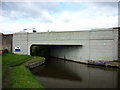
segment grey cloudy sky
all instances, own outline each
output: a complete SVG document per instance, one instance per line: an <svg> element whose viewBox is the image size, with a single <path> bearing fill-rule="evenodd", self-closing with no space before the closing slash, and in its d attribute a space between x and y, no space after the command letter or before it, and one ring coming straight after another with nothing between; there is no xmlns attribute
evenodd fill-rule
<svg viewBox="0 0 120 90"><path fill-rule="evenodd" d="M2 1L1 3L0 1L0 12L1 10L0 19L0 32L5 33L13 33L18 32L24 29L25 28L29 29L32 28L37 28L35 29L39 32L46 32L47 30L62 31L69 31L82 30L86 30L94 28L107 28L114 27L118 26L118 2L40 2L42 1L36 2L31 1L25 2L6 2Z"/></svg>

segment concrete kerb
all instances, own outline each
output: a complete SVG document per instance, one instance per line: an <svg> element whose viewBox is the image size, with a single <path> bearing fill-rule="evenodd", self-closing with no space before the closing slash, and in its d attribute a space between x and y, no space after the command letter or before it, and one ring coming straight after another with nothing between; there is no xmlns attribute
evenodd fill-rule
<svg viewBox="0 0 120 90"><path fill-rule="evenodd" d="M53 57L53 58L62 59L60 60L65 60L73 62L78 63L89 65L100 66L107 67L120 68L120 62L106 61L98 60L100 61L94 60L96 61L90 60L83 60L77 61L76 59L76 61L68 59L61 58L57 57Z"/></svg>
<svg viewBox="0 0 120 90"><path fill-rule="evenodd" d="M45 62L45 60L41 60L36 62L35 62L25 66L28 68L31 69L44 64Z"/></svg>
<svg viewBox="0 0 120 90"><path fill-rule="evenodd" d="M119 62L107 61L95 61L89 60L88 63L90 65L95 65L100 66L111 67L120 68L120 63Z"/></svg>

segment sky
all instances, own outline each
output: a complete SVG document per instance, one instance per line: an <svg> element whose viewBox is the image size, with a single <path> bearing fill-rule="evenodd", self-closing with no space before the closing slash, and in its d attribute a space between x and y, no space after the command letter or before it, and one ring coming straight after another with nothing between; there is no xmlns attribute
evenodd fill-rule
<svg viewBox="0 0 120 90"><path fill-rule="evenodd" d="M5 34L9 34L23 31L23 29L28 29L28 32L31 32L33 27L34 28L35 28L37 32L47 32L48 30L51 31L72 31L89 30L97 28L106 28L117 27L118 25L118 2L47 2L49 1L43 2L40 1L36 2L32 1L24 2L6 2L2 1L1 3L0 1L0 32Z"/></svg>

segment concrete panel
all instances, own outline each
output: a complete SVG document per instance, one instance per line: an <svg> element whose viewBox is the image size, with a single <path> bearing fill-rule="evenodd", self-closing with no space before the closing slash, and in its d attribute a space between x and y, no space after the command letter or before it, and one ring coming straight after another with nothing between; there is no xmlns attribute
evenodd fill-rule
<svg viewBox="0 0 120 90"><path fill-rule="evenodd" d="M118 53L118 58L120 61L120 28L118 31L118 51L117 49Z"/></svg>
<svg viewBox="0 0 120 90"><path fill-rule="evenodd" d="M16 33L18 34L14 34L13 37L14 41L27 41L28 37L27 39L27 33Z"/></svg>
<svg viewBox="0 0 120 90"><path fill-rule="evenodd" d="M89 39L89 32L66 32L62 33L58 32L59 33L53 32L47 32L45 33L30 33L28 37L29 39L29 41L33 41L34 40L38 41L43 40L57 40L55 41L60 40L76 40L85 39ZM36 37L37 37L37 38L36 39Z"/></svg>
<svg viewBox="0 0 120 90"><path fill-rule="evenodd" d="M105 60L109 61L113 60L113 40L91 40L90 43L90 60Z"/></svg>
<svg viewBox="0 0 120 90"><path fill-rule="evenodd" d="M108 31L110 30L106 31L101 30L103 31L98 30L100 31L91 31L90 34L90 39L104 39L102 40L109 39L114 39L113 36L113 31Z"/></svg>
<svg viewBox="0 0 120 90"><path fill-rule="evenodd" d="M14 53L19 54L28 54L28 33L15 33L13 36L13 51ZM20 52L17 51L15 52L15 47L18 47L19 46L21 50Z"/></svg>
<svg viewBox="0 0 120 90"><path fill-rule="evenodd" d="M14 45L13 43L13 52L17 54L28 54L28 50L27 41L16 41ZM18 46L20 47L20 51L15 51L15 47L19 47Z"/></svg>
<svg viewBox="0 0 120 90"><path fill-rule="evenodd" d="M113 48L113 60L118 60L118 30L114 30L113 37L114 35Z"/></svg>

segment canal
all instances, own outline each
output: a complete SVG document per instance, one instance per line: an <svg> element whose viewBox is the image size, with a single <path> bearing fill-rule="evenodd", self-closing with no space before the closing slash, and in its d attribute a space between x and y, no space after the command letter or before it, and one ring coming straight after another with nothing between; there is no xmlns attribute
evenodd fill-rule
<svg viewBox="0 0 120 90"><path fill-rule="evenodd" d="M44 87L49 88L120 88L120 69L114 68L103 67L99 66L87 65L73 62L59 59L51 58L48 60L47 60L45 64L41 66L35 68L31 70L32 72Z"/></svg>

